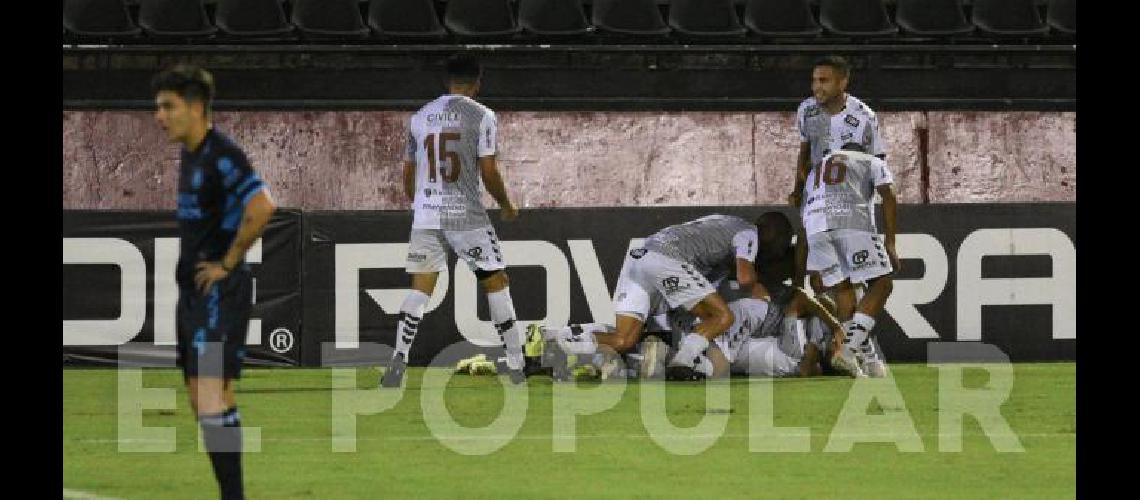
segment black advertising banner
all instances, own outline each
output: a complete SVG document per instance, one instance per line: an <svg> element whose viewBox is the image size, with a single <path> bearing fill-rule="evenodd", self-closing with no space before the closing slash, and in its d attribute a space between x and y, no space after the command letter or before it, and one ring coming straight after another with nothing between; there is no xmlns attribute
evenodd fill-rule
<svg viewBox="0 0 1140 500"><path fill-rule="evenodd" d="M996 345L1014 361L1075 360L1076 318L1075 203L902 205L897 249L903 262L892 295L875 330L888 361L925 361L928 341L983 342ZM611 297L624 255L634 243L663 227L715 212L752 218L767 210L780 210L796 221L796 213L787 207L666 207L525 209L517 221L500 223L495 210L491 213L509 269L510 287L521 327L536 320L557 326L569 322L613 322ZM304 304L303 365L321 365L321 343L333 343L347 354L362 343L394 345L396 318L411 279L403 272L411 212L307 212L304 216ZM446 273L441 275L411 352L411 364L426 365L445 347L463 341L472 351L487 351L497 340L473 273L452 256Z"/></svg>
<svg viewBox="0 0 1140 500"><path fill-rule="evenodd" d="M179 250L178 232L174 213L155 211L65 211L63 216L63 355L65 364L104 364L125 363L147 366L174 366L175 310L178 294L174 276ZM247 364L253 366L292 366L300 363L301 293L301 211L281 209L276 212L263 236L246 255L254 276L254 303L247 342Z"/></svg>

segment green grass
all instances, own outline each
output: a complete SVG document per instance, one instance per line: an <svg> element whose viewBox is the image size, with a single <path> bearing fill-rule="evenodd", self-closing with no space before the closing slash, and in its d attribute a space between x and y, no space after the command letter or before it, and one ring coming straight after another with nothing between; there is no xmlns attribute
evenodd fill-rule
<svg viewBox="0 0 1140 500"><path fill-rule="evenodd" d="M769 498L843 497L848 498L1051 498L1075 496L1075 363L1015 364L1013 390L1000 412L1019 438L1024 452L999 453L974 418L964 417L962 452L939 451L938 429L938 370L924 365L892 365L894 380L906 406L870 404L867 414L909 418L922 441L923 452L902 453L892 443L859 443L849 452L823 452L854 382L841 378L775 380L772 386L775 426L811 428L810 452L749 452L749 381L735 378L727 384L731 403L706 408L704 384L628 383L617 405L605 412L577 417L576 452L554 453L552 443L553 391L549 378L531 378L526 418L515 438L490 455L459 455L434 438L422 416L420 387L424 369L410 369L402 399L386 412L358 417L356 452L331 451L333 376L325 369L246 369L237 394L245 426L261 427L261 452L244 455L246 493L249 498L565 498L575 496L622 498L694 497ZM197 430L178 371L163 369L143 370L144 387L177 390L175 411L145 410L143 426L177 428L176 452L127 452L118 450L116 371L105 369L64 369L64 488L106 497L129 498L216 498L216 488L207 457L196 450ZM642 390L666 390L667 416L675 426L693 426L702 418L729 417L724 433L704 452L689 456L670 453L650 439L639 407ZM443 395L456 422L469 427L489 425L503 407L504 393L494 378L455 376ZM375 388L379 371L372 368L356 369L358 388ZM979 387L988 380L984 371L968 370L965 386Z"/></svg>

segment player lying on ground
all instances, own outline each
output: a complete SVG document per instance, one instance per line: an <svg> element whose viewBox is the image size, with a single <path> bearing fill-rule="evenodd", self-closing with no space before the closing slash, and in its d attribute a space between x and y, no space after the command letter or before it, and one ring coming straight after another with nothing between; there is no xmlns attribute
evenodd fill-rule
<svg viewBox="0 0 1140 500"><path fill-rule="evenodd" d="M754 224L738 217L716 214L664 228L645 240L643 247L631 250L623 263L613 299L617 325L586 324L541 330L545 339L553 342L557 360L569 355L592 356L601 344L619 355L630 351L640 339L649 314L663 301L671 308L683 308L702 320L681 341L678 354L666 369L666 378L684 380L699 379L693 364L709 343L732 325L734 318L725 301L717 292L713 282L720 282L734 270L742 289L760 288L759 293L766 293L757 278L753 263L761 247L780 252L784 252L791 237L790 229L776 223L787 220L782 214L772 212L761 215Z"/></svg>
<svg viewBox="0 0 1140 500"><path fill-rule="evenodd" d="M842 324L828 310L802 289L795 287L779 287L773 296L755 293L730 300L729 305L736 319L730 329L716 338L696 364L700 372L707 377L720 378L730 374L775 377L813 376L822 374L820 344L807 341L809 337L821 340L825 338L833 343L826 349L831 353L830 364L839 371L856 376L863 376L858 365L850 364L841 356L842 336L831 335L832 331L843 333ZM670 321L675 332L690 332L698 319L680 309L670 312ZM729 296L733 292L726 290L722 294Z"/></svg>

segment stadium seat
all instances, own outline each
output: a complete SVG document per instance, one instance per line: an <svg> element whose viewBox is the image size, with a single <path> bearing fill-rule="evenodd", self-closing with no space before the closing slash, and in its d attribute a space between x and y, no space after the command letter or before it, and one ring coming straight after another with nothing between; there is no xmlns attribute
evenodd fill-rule
<svg viewBox="0 0 1140 500"><path fill-rule="evenodd" d="M448 0L444 17L444 23L450 32L463 36L500 36L518 33L520 29L516 22L509 0Z"/></svg>
<svg viewBox="0 0 1140 500"><path fill-rule="evenodd" d="M898 33L898 28L892 24L881 0L821 0L820 9L820 23L829 31L837 35L850 36L883 36Z"/></svg>
<svg viewBox="0 0 1140 500"><path fill-rule="evenodd" d="M1048 25L1059 32L1072 35L1076 35L1076 0L1050 0L1048 5L1047 18Z"/></svg>
<svg viewBox="0 0 1140 500"><path fill-rule="evenodd" d="M132 21L124 0L66 0L63 4L63 27L72 34L83 36L128 36L140 34L141 30Z"/></svg>
<svg viewBox="0 0 1140 500"><path fill-rule="evenodd" d="M678 33L691 36L725 36L742 35L747 32L739 20L732 0L671 0L669 12L669 25Z"/></svg>
<svg viewBox="0 0 1140 500"><path fill-rule="evenodd" d="M225 33L240 36L271 36L292 34L293 26L286 21L284 10L279 0L218 0L215 21L218 28Z"/></svg>
<svg viewBox="0 0 1140 500"><path fill-rule="evenodd" d="M897 7L895 21L904 32L915 35L934 36L945 36L970 33L974 31L974 27L967 20L960 0L897 0Z"/></svg>
<svg viewBox="0 0 1140 500"><path fill-rule="evenodd" d="M202 0L141 0L139 14L138 23L148 34L163 36L207 36L216 33L217 29L210 23Z"/></svg>
<svg viewBox="0 0 1140 500"><path fill-rule="evenodd" d="M763 36L815 36L821 33L822 29L815 20L807 0L749 0L745 7L744 20L745 26L754 33Z"/></svg>
<svg viewBox="0 0 1140 500"><path fill-rule="evenodd" d="M432 0L371 0L368 13L368 23L374 33L380 36L386 36L416 38L441 38L449 34L440 22L434 4Z"/></svg>
<svg viewBox="0 0 1140 500"><path fill-rule="evenodd" d="M974 0L973 4L972 19L973 24L983 31L993 34L1002 35L1036 35L1045 34L1049 28L1043 22L1035 5L1035 0Z"/></svg>
<svg viewBox="0 0 1140 500"><path fill-rule="evenodd" d="M630 35L665 35L669 33L670 29L664 20L654 0L594 0L592 17L593 23L599 30L613 34Z"/></svg>
<svg viewBox="0 0 1140 500"><path fill-rule="evenodd" d="M519 10L519 24L521 28L530 33L541 35L578 35L590 32L592 28L587 21L582 5L581 0L521 0Z"/></svg>
<svg viewBox="0 0 1140 500"><path fill-rule="evenodd" d="M303 34L313 36L360 37L367 35L370 31L364 24L360 14L357 0L294 0L291 21Z"/></svg>

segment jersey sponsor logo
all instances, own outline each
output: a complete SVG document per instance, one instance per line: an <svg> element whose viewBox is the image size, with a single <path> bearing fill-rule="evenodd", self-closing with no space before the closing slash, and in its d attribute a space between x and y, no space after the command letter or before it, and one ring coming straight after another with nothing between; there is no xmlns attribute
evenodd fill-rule
<svg viewBox="0 0 1140 500"><path fill-rule="evenodd" d="M464 253L474 260L478 261L482 261L487 258L482 256L482 247L474 247L469 249Z"/></svg>
<svg viewBox="0 0 1140 500"><path fill-rule="evenodd" d="M852 260L853 264L859 265L865 263L869 255L868 251L864 250L859 250L861 251L855 252L852 256Z"/></svg>
<svg viewBox="0 0 1140 500"><path fill-rule="evenodd" d="M629 255L634 259L638 259L644 256L647 252L647 250L643 248L636 248L638 249L631 250Z"/></svg>
<svg viewBox="0 0 1140 500"><path fill-rule="evenodd" d="M810 118L820 114L821 110L819 106L809 106L805 112L805 117Z"/></svg>
<svg viewBox="0 0 1140 500"><path fill-rule="evenodd" d="M667 295L671 295L679 291L690 289L691 285L686 284L682 285L679 277L668 277L662 280L662 285Z"/></svg>
<svg viewBox="0 0 1140 500"><path fill-rule="evenodd" d="M427 258L427 255L422 253L409 253L406 259L410 262L425 262Z"/></svg>
<svg viewBox="0 0 1140 500"><path fill-rule="evenodd" d="M853 127L857 127L860 125L860 121L855 116L851 115L846 115L844 122Z"/></svg>
<svg viewBox="0 0 1140 500"><path fill-rule="evenodd" d="M846 132L841 135L840 139L845 142L850 140L853 136L854 135L850 132Z"/></svg>
<svg viewBox="0 0 1140 500"><path fill-rule="evenodd" d="M428 114L426 119L429 124L434 124L437 122L458 122L460 119L458 112L442 112L438 113Z"/></svg>

